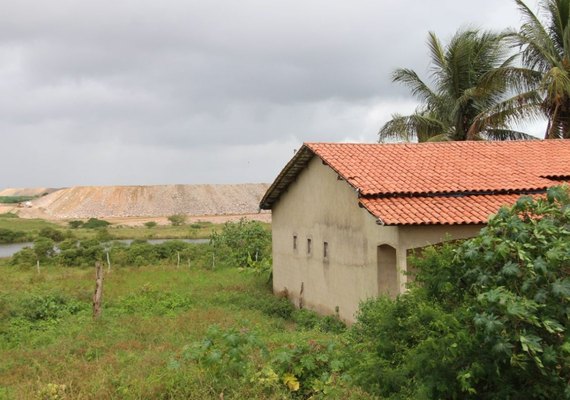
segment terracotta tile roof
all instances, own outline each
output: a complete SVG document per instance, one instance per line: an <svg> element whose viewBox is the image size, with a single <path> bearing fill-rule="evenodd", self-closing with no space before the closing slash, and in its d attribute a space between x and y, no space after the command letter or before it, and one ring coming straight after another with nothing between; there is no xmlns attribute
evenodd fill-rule
<svg viewBox="0 0 570 400"><path fill-rule="evenodd" d="M355 144L333 143L306 143L309 148L363 195L474 192L498 192L542 190L553 185L546 177L570 177L570 140L560 140L540 141L525 141L486 142L482 141L409 144Z"/></svg>
<svg viewBox="0 0 570 400"><path fill-rule="evenodd" d="M570 181L570 140L485 142L484 141L405 144L306 143L285 167L262 199L261 208L271 208L289 184L305 167L312 157L317 156L343 179L358 190L360 204L383 223L388 225L429 224L468 224L483 223L503 205L514 203L521 194L543 192L549 187Z"/></svg>
<svg viewBox="0 0 570 400"><path fill-rule="evenodd" d="M491 215L496 213L501 206L514 204L520 196L519 194L504 194L502 195L481 195L450 197L439 196L435 197L401 197L379 198L364 198L359 201L368 211L379 219L382 224L389 225L420 225L443 224L447 225L458 224L476 224L485 223Z"/></svg>

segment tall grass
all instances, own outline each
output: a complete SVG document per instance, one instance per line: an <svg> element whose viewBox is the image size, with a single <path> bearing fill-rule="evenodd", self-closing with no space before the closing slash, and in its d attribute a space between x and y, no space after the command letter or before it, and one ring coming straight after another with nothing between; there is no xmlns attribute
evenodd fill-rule
<svg viewBox="0 0 570 400"><path fill-rule="evenodd" d="M300 329L292 317L293 310L285 300L274 297L264 278L229 268L213 270L194 267L159 266L118 268L105 275L103 294L103 315L99 321L93 321L91 314L91 298L94 288L94 272L92 268L47 267L39 272L9 266L5 260L0 261L0 399L60 398L65 399L167 399L171 398L200 399L219 398L222 392L226 399L296 397L280 383L276 390L269 392L258 383L228 378L221 382L214 379L210 370L184 357L191 343L201 343L213 325L222 331L229 329L255 334L270 349L317 340L338 340L338 335L317 330Z"/></svg>

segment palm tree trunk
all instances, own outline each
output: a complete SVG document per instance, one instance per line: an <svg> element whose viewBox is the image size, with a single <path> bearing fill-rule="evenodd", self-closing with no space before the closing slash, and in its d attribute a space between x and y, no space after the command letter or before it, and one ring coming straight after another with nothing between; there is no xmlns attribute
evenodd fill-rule
<svg viewBox="0 0 570 400"><path fill-rule="evenodd" d="M559 103L557 103L550 119L548 129L546 133L545 139L551 139L555 138L555 132L558 127L559 123Z"/></svg>

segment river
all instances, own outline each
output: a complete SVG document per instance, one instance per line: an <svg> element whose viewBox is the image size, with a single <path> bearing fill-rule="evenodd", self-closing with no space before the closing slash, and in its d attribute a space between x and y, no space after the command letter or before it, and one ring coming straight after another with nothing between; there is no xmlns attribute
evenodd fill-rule
<svg viewBox="0 0 570 400"><path fill-rule="evenodd" d="M19 251L26 246L30 247L34 244L31 242L23 242L25 243L4 244L0 244L0 258L10 257L14 254ZM208 243L210 239L150 239L146 241L151 244L160 244L169 241L177 240L189 243ZM113 242L119 242L129 244L134 241L131 239L114 240Z"/></svg>

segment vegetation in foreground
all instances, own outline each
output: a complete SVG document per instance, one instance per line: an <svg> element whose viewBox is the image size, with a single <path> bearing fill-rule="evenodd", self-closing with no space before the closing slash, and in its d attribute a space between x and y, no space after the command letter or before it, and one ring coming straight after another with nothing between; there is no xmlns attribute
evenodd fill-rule
<svg viewBox="0 0 570 400"><path fill-rule="evenodd" d="M93 269L50 266L38 273L33 269L3 265L0 280L0 360L0 398L31 399L127 398L146 399L166 398L219 399L222 392L226 398L287 398L336 391L335 397L346 398L360 393L336 382L335 371L342 367L337 358L343 343L338 333L343 327L306 311L295 311L287 300L274 297L271 293L265 276L240 272L234 268L177 267L168 263L158 266L116 268L106 275L104 285L104 306L102 320L94 321L91 314L91 298L94 286Z"/></svg>
<svg viewBox="0 0 570 400"><path fill-rule="evenodd" d="M512 209L502 209L476 239L429 249L416 262L419 271L415 286L395 300L381 297L362 304L356 324L348 329L334 316L322 317L305 310L295 310L287 300L273 296L268 285L269 233L255 223L226 224L208 245L160 246L138 243L122 249L126 255L139 254L141 260L153 259L153 266L117 267L106 277L104 318L93 322L89 305L94 280L92 269L64 267L58 255L49 255L46 267L38 273L16 256L0 278L0 358L10 361L0 366L0 398L215 398L304 399L335 398L411 400L416 399L570 399L570 343L566 333L570 326L570 203L567 186L550 189L545 198L522 197ZM191 250L192 266L172 265L172 255ZM101 257L86 250L81 257ZM210 263L218 253L218 264Z"/></svg>
<svg viewBox="0 0 570 400"><path fill-rule="evenodd" d="M352 363L357 383L371 393L390 399L570 399L570 339L567 335L570 323L570 201L567 188L552 188L544 199L521 198L512 209L502 209L489 223L479 236L458 245L446 245L430 249L416 262L419 270L416 286L395 300L380 298L362 305L358 321L351 330L350 348L355 350Z"/></svg>

